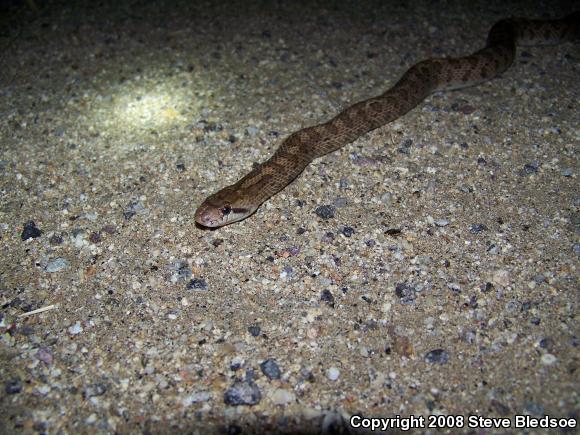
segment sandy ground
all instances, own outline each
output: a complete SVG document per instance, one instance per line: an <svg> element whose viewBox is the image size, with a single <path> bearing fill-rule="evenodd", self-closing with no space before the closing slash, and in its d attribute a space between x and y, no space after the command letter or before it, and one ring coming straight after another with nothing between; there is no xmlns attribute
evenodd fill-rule
<svg viewBox="0 0 580 435"><path fill-rule="evenodd" d="M313 163L298 180L241 223L210 232L194 226L194 209L208 194L236 180L273 151L282 138L297 129L323 121L354 102L382 92L416 61L433 56L463 55L482 47L491 24L506 16L560 17L573 10L573 2L474 2L276 2L42 2L37 12L24 2L4 2L0 28L0 238L0 380L0 430L5 433L150 432L288 433L349 432L349 415L393 417L457 415L438 424L455 424L468 431L467 416L504 417L513 425L516 415L578 418L578 306L580 239L578 172L579 45L521 48L513 67L500 78L474 88L432 96L406 116ZM27 312L48 307L47 311L22 317Z"/></svg>

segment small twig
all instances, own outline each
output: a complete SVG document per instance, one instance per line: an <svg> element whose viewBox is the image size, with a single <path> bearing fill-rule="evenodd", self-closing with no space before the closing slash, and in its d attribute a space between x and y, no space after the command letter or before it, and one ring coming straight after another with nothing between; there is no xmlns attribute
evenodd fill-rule
<svg viewBox="0 0 580 435"><path fill-rule="evenodd" d="M57 308L57 305L50 305L48 306L42 307L19 315L18 317L25 317L40 313L51 310Z"/></svg>

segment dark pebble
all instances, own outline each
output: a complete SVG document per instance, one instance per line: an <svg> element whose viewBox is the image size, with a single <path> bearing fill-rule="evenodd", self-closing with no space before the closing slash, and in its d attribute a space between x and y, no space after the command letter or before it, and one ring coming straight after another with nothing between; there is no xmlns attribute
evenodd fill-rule
<svg viewBox="0 0 580 435"><path fill-rule="evenodd" d="M6 394L16 394L21 392L22 390L22 383L20 379L16 378L12 379L5 382L5 390Z"/></svg>
<svg viewBox="0 0 580 435"><path fill-rule="evenodd" d="M537 163L535 162L531 163L529 163L524 165L523 170L524 174L529 175L531 175L537 173L539 168Z"/></svg>
<svg viewBox="0 0 580 435"><path fill-rule="evenodd" d="M327 220L333 218L335 214L335 207L328 205L324 205L316 208L315 211L316 215L325 220Z"/></svg>
<svg viewBox="0 0 580 435"><path fill-rule="evenodd" d="M307 232L308 231L304 228L303 227L299 227L297 230L297 235L301 235Z"/></svg>
<svg viewBox="0 0 580 435"><path fill-rule="evenodd" d="M400 298L402 302L407 303L408 303L412 302L415 298L416 297L415 293L414 288L410 286L406 283L398 283L395 287L395 291L396 295Z"/></svg>
<svg viewBox="0 0 580 435"><path fill-rule="evenodd" d="M334 233L330 232L326 232L322 239L323 242L329 243L333 241L335 237Z"/></svg>
<svg viewBox="0 0 580 435"><path fill-rule="evenodd" d="M449 360L449 356L448 352L443 349L436 349L429 352L425 355L425 361L432 364L442 364L440 365L446 364Z"/></svg>
<svg viewBox="0 0 580 435"><path fill-rule="evenodd" d="M346 226L342 228L342 234L346 237L350 237L354 234L355 230L352 227Z"/></svg>
<svg viewBox="0 0 580 435"><path fill-rule="evenodd" d="M330 291L331 290L326 289L321 292L321 301L325 302L326 304L332 308L334 308L334 297Z"/></svg>
<svg viewBox="0 0 580 435"><path fill-rule="evenodd" d="M369 247L374 247L376 243L375 240L371 239L370 239L365 242L368 248Z"/></svg>
<svg viewBox="0 0 580 435"><path fill-rule="evenodd" d="M469 229L469 232L473 234L477 234L481 232L486 231L488 228L483 224L472 224Z"/></svg>
<svg viewBox="0 0 580 435"><path fill-rule="evenodd" d="M102 238L101 233L97 232L92 232L89 237L90 242L95 243L95 244L101 242Z"/></svg>
<svg viewBox="0 0 580 435"><path fill-rule="evenodd" d="M392 236L397 236L401 234L402 230L398 228L390 228L385 231L386 236L387 235Z"/></svg>
<svg viewBox="0 0 580 435"><path fill-rule="evenodd" d="M225 430L226 435L241 435L243 434L243 430L242 429L239 425L233 424L228 426L227 425L226 432Z"/></svg>
<svg viewBox="0 0 580 435"><path fill-rule="evenodd" d="M42 232L41 230L37 228L34 221L29 221L24 224L23 230L21 234L21 239L24 241L30 238L37 238L41 236Z"/></svg>
<svg viewBox="0 0 580 435"><path fill-rule="evenodd" d="M185 165L183 163L180 163L176 164L176 169L181 172L185 171L186 169Z"/></svg>
<svg viewBox="0 0 580 435"><path fill-rule="evenodd" d="M112 225L106 225L102 227L102 231L108 234L112 234L111 235L116 233L116 228Z"/></svg>
<svg viewBox="0 0 580 435"><path fill-rule="evenodd" d="M202 278L194 278L190 280L190 281L187 285L187 289L200 290L207 290L207 285L206 281Z"/></svg>
<svg viewBox="0 0 580 435"><path fill-rule="evenodd" d="M50 237L49 242L52 245L59 245L63 243L63 237L60 235L55 234Z"/></svg>
<svg viewBox="0 0 580 435"><path fill-rule="evenodd" d="M224 396L224 404L234 406L245 405L254 405L260 402L261 398L261 394L257 385L253 382L236 381L234 385L225 391Z"/></svg>
<svg viewBox="0 0 580 435"><path fill-rule="evenodd" d="M495 288L491 282L487 282L481 286L481 291L486 293L489 292Z"/></svg>
<svg viewBox="0 0 580 435"><path fill-rule="evenodd" d="M258 325L253 325L248 327L248 331L252 336L256 337L260 335L261 331L261 327Z"/></svg>
<svg viewBox="0 0 580 435"><path fill-rule="evenodd" d="M263 362L260 365L261 370L264 375L270 379L280 379L281 375L281 372L275 360L271 359L268 359Z"/></svg>

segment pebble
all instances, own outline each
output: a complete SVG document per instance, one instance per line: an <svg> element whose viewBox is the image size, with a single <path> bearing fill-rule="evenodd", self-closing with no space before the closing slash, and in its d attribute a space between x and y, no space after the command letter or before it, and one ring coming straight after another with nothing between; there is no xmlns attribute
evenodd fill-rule
<svg viewBox="0 0 580 435"><path fill-rule="evenodd" d="M354 228L347 226L346 226L342 228L342 233L345 237L349 237L350 238L355 232Z"/></svg>
<svg viewBox="0 0 580 435"><path fill-rule="evenodd" d="M86 398L96 397L104 395L107 391L107 386L103 383L96 383L86 387L83 391L83 397Z"/></svg>
<svg viewBox="0 0 580 435"><path fill-rule="evenodd" d="M270 380L275 379L280 379L281 375L281 372L277 364L274 359L268 359L263 362L260 365L261 370L264 375Z"/></svg>
<svg viewBox="0 0 580 435"><path fill-rule="evenodd" d="M22 390L22 383L20 379L19 378L15 378L5 382L4 387L6 394L16 394L21 392Z"/></svg>
<svg viewBox="0 0 580 435"><path fill-rule="evenodd" d="M72 335L77 335L84 331L79 321L78 320L75 324L68 328L68 332Z"/></svg>
<svg viewBox="0 0 580 435"><path fill-rule="evenodd" d="M561 171L563 172L561 172L564 177L572 177L573 175L573 169L571 168L566 168Z"/></svg>
<svg viewBox="0 0 580 435"><path fill-rule="evenodd" d="M317 207L315 210L316 215L325 220L327 220L333 218L335 214L335 207L330 205L324 205Z"/></svg>
<svg viewBox="0 0 580 435"><path fill-rule="evenodd" d="M446 364L449 360L449 355L447 351L443 349L434 349L426 354L425 356L425 360L427 363L436 364L442 364L440 365Z"/></svg>
<svg viewBox="0 0 580 435"><path fill-rule="evenodd" d="M185 408L190 406L194 403L199 403L208 401L211 397L210 393L206 391L198 391L196 392L192 392L194 393L188 395L182 400L182 404Z"/></svg>
<svg viewBox="0 0 580 435"><path fill-rule="evenodd" d="M70 266L67 260L59 257L59 258L54 259L49 261L46 266L45 269L46 272L53 273L61 271L66 269Z"/></svg>
<svg viewBox="0 0 580 435"><path fill-rule="evenodd" d="M550 353L546 353L542 355L541 360L542 364L546 365L550 365L554 364L557 360L556 356Z"/></svg>
<svg viewBox="0 0 580 435"><path fill-rule="evenodd" d="M472 224L469 229L469 232L473 234L477 234L487 230L488 228L483 224Z"/></svg>
<svg viewBox="0 0 580 435"><path fill-rule="evenodd" d="M328 379L332 381L336 381L339 378L340 374L340 370L337 368L333 366L328 369L326 373Z"/></svg>
<svg viewBox="0 0 580 435"><path fill-rule="evenodd" d="M510 284L510 275L509 271L505 270L495 270L492 277L492 282L497 285L504 286L504 287Z"/></svg>
<svg viewBox="0 0 580 435"><path fill-rule="evenodd" d="M334 297L330 291L331 290L326 289L321 292L321 296L320 300L324 302L329 306L334 309L334 301L335 301Z"/></svg>
<svg viewBox="0 0 580 435"><path fill-rule="evenodd" d="M252 381L237 381L228 389L224 392L224 403L231 406L246 405L255 405L261 401L261 393L257 385Z"/></svg>
<svg viewBox="0 0 580 435"><path fill-rule="evenodd" d="M26 222L23 227L23 230L21 234L21 239L24 241L29 239L30 238L37 238L41 236L42 232L41 230L36 227L35 222L31 220L31 221Z"/></svg>
<svg viewBox="0 0 580 435"><path fill-rule="evenodd" d="M271 399L274 404L280 406L286 405L296 400L294 393L285 389L277 389L271 394Z"/></svg>
<svg viewBox="0 0 580 435"><path fill-rule="evenodd" d="M413 302L416 297L416 295L413 287L412 287L406 283L397 283L395 287L395 294L402 300L400 301L407 304Z"/></svg>
<svg viewBox="0 0 580 435"><path fill-rule="evenodd" d="M250 126L246 127L246 133L250 136L256 136L259 132L260 130L255 126Z"/></svg>
<svg viewBox="0 0 580 435"><path fill-rule="evenodd" d="M207 285L206 281L202 278L193 278L188 283L186 288L188 289L204 291L207 290Z"/></svg>
<svg viewBox="0 0 580 435"><path fill-rule="evenodd" d="M256 337L260 335L261 331L261 327L258 325L253 325L248 327L248 331L252 336Z"/></svg>
<svg viewBox="0 0 580 435"><path fill-rule="evenodd" d="M446 219L439 219L434 221L435 225L439 227L444 227L448 225L449 225L450 221Z"/></svg>

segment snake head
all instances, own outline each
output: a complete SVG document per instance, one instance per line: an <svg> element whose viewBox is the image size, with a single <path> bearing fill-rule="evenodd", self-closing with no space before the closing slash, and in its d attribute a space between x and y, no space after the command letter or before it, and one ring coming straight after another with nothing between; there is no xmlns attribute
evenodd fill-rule
<svg viewBox="0 0 580 435"><path fill-rule="evenodd" d="M195 221L204 227L215 228L239 221L244 219L253 213L256 209L250 209L237 205L235 191L226 188L208 197L198 208L195 213Z"/></svg>

